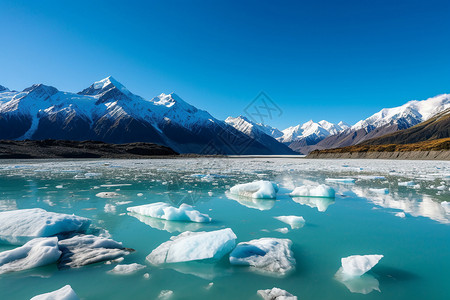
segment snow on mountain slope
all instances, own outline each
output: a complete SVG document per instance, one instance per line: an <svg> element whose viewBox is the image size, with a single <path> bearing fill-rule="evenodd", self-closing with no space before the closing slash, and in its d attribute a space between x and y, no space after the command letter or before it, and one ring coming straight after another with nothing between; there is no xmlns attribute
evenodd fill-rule
<svg viewBox="0 0 450 300"><path fill-rule="evenodd" d="M278 138L279 141L285 143L291 143L297 141L304 141L307 145L311 145L316 143L328 136L339 133L345 130L349 126L342 121L337 124L334 124L324 120L316 123L311 120L305 123L290 127L282 131L284 135Z"/></svg>
<svg viewBox="0 0 450 300"><path fill-rule="evenodd" d="M366 119L360 121L350 128L355 131L360 129L364 129L370 132L372 128L376 128L391 124L399 124L402 129L408 128L426 120L440 112L450 107L450 94L443 94L422 101L414 100L408 102L401 106L392 108L385 108Z"/></svg>
<svg viewBox="0 0 450 300"><path fill-rule="evenodd" d="M132 93L111 76L94 83L77 94L59 91L54 87L38 84L19 92L11 92L5 88L0 91L0 139L43 139L98 140L112 143L151 142L168 146L181 153L229 154L284 154L292 150L270 145L266 146L263 141L257 141L224 122L216 119L206 111L200 110L184 101L175 94L162 94L150 100L145 99Z"/></svg>
<svg viewBox="0 0 450 300"><path fill-rule="evenodd" d="M244 117L245 116L241 116L234 118L229 116L224 122L232 126L236 129L257 141L262 144L271 149L276 153L281 154L295 154L295 152L285 145L276 140L273 136L280 136L283 134L278 129L265 125L253 122Z"/></svg>

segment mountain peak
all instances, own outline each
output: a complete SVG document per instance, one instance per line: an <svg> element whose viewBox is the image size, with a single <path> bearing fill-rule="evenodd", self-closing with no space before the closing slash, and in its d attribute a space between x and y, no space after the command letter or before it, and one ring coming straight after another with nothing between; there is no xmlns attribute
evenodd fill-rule
<svg viewBox="0 0 450 300"><path fill-rule="evenodd" d="M95 82L86 89L85 89L77 94L86 95L92 95L92 96L104 94L106 92L112 90L110 89L115 89L128 96L132 94L120 83L111 76L109 76L101 80Z"/></svg>
<svg viewBox="0 0 450 300"><path fill-rule="evenodd" d="M5 92L9 91L9 89L1 85L0 86L0 92Z"/></svg>
<svg viewBox="0 0 450 300"><path fill-rule="evenodd" d="M51 96L57 93L58 91L55 87L49 86L42 84L33 84L32 86L25 89L22 91L24 92L41 94L42 95L46 94L47 96Z"/></svg>

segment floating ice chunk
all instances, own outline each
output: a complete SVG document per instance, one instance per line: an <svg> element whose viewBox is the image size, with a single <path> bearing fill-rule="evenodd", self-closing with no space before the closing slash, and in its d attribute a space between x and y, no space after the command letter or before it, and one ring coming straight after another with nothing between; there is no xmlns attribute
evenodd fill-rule
<svg viewBox="0 0 450 300"><path fill-rule="evenodd" d="M91 223L89 219L73 215L49 212L39 208L34 209L26 209L10 211L0 212L0 241L6 241L13 244L22 244L36 237L47 237L56 235L61 233L72 232L85 232Z"/></svg>
<svg viewBox="0 0 450 300"><path fill-rule="evenodd" d="M405 218L406 216L404 212L399 212L394 215L401 218Z"/></svg>
<svg viewBox="0 0 450 300"><path fill-rule="evenodd" d="M58 185L56 186L55 187L55 188L60 189L64 188L63 187L63 185Z"/></svg>
<svg viewBox="0 0 450 300"><path fill-rule="evenodd" d="M414 186L417 184L413 181L408 181L406 182L400 182L399 181L398 186Z"/></svg>
<svg viewBox="0 0 450 300"><path fill-rule="evenodd" d="M230 192L232 194L251 198L264 199L275 199L277 193L279 189L277 184L273 183L269 181L264 181L256 181L251 183L241 184L231 187Z"/></svg>
<svg viewBox="0 0 450 300"><path fill-rule="evenodd" d="M183 203L177 208L166 203L160 202L149 204L139 206L129 207L127 209L128 211L150 217L172 221L176 221L195 222L201 223L210 222L211 218L207 215L203 214L196 210L194 210L192 206Z"/></svg>
<svg viewBox="0 0 450 300"><path fill-rule="evenodd" d="M375 266L384 255L355 255L347 257L341 259L342 267L342 272L347 275L352 276L360 276L367 272Z"/></svg>
<svg viewBox="0 0 450 300"><path fill-rule="evenodd" d="M78 296L76 294L73 290L70 285L67 285L63 287L62 288L55 291L35 296L35 297L31 298L31 300L79 300Z"/></svg>
<svg viewBox="0 0 450 300"><path fill-rule="evenodd" d="M275 287L271 289L262 290L258 290L257 293L260 296L265 300L298 300L297 296L295 296L284 290Z"/></svg>
<svg viewBox="0 0 450 300"><path fill-rule="evenodd" d="M110 213L115 214L116 212L116 207L115 205L109 204L107 203L106 205L105 203L104 210L106 213Z"/></svg>
<svg viewBox="0 0 450 300"><path fill-rule="evenodd" d="M345 183L354 183L355 181L355 179L351 178L326 178L326 181L330 182Z"/></svg>
<svg viewBox="0 0 450 300"><path fill-rule="evenodd" d="M7 272L20 271L25 270L54 263L60 258L61 252L58 247L58 241L57 237L50 237L48 238L37 238L28 242L24 245L15 249L1 252L0 255L0 275Z"/></svg>
<svg viewBox="0 0 450 300"><path fill-rule="evenodd" d="M217 260L221 259L226 254L230 252L236 245L236 236L230 228L208 232L184 232L177 236L173 236L170 240L160 245L147 256L147 260L153 264L171 263L210 259Z"/></svg>
<svg viewBox="0 0 450 300"><path fill-rule="evenodd" d="M312 208L316 208L320 212L325 212L329 206L335 202L333 198L315 197L292 197L293 201L302 205L306 205Z"/></svg>
<svg viewBox="0 0 450 300"><path fill-rule="evenodd" d="M158 299L162 300L169 299L173 296L173 293L174 295L173 291L169 290L162 290L158 296L157 300Z"/></svg>
<svg viewBox="0 0 450 300"><path fill-rule="evenodd" d="M332 188L326 185L322 184L323 185L316 186L306 185L298 187L295 188L290 195L293 196L314 197L319 197L334 198L335 196L335 190Z"/></svg>
<svg viewBox="0 0 450 300"><path fill-rule="evenodd" d="M442 204L441 205L444 209L446 213L446 214L450 214L450 202L444 201L440 203Z"/></svg>
<svg viewBox="0 0 450 300"><path fill-rule="evenodd" d="M191 231L196 231L200 229L203 225L202 223L188 222L184 222L170 221L149 217L134 213L130 212L129 215L134 217L145 224L151 227L159 230L163 230L172 233L178 231L178 232Z"/></svg>
<svg viewBox="0 0 450 300"><path fill-rule="evenodd" d="M142 276L146 279L149 279L150 278L150 274L148 273L146 273Z"/></svg>
<svg viewBox="0 0 450 300"><path fill-rule="evenodd" d="M230 263L236 265L249 265L261 271L283 275L295 268L296 261L293 256L291 249L292 242L288 239L266 238L262 238L260 239L252 240L248 242L240 242L230 254Z"/></svg>
<svg viewBox="0 0 450 300"><path fill-rule="evenodd" d="M369 191L377 194L389 194L389 192L388 188L378 188L380 189L373 188L369 188Z"/></svg>
<svg viewBox="0 0 450 300"><path fill-rule="evenodd" d="M71 238L59 241L59 247L62 252L61 258L58 263L58 268L73 268L82 266L103 261L113 260L128 254L133 249L124 248L122 244L111 239L89 235L78 235Z"/></svg>
<svg viewBox="0 0 450 300"><path fill-rule="evenodd" d="M143 193L137 193L138 198L139 197L142 197L143 195Z"/></svg>
<svg viewBox="0 0 450 300"><path fill-rule="evenodd" d="M278 228L273 231L279 232L285 234L287 234L289 231L290 230L286 227L281 227L283 228Z"/></svg>
<svg viewBox="0 0 450 300"><path fill-rule="evenodd" d="M305 225L305 221L303 217L291 215L292 216L282 216L274 217L274 218L291 226L291 229L297 229L301 228Z"/></svg>
<svg viewBox="0 0 450 300"><path fill-rule="evenodd" d="M121 195L115 192L99 192L101 193L97 193L96 196L100 198L113 198L121 196Z"/></svg>
<svg viewBox="0 0 450 300"><path fill-rule="evenodd" d="M341 267L335 275L335 279L344 284L348 288L350 292L354 293L367 294L375 290L380 292L379 282L373 275L369 274L364 274L358 277L350 276L342 272L342 268Z"/></svg>
<svg viewBox="0 0 450 300"><path fill-rule="evenodd" d="M146 268L146 266L140 264L134 263L130 264L120 264L115 266L112 270L108 271L108 273L124 275L128 275L136 272L139 270Z"/></svg>
<svg viewBox="0 0 450 300"><path fill-rule="evenodd" d="M446 190L446 186L444 185L443 185L436 187L437 190L441 190L442 191Z"/></svg>
<svg viewBox="0 0 450 300"><path fill-rule="evenodd" d="M119 187L126 186L130 186L133 184L127 184L123 183L125 184L104 184L99 186L102 187Z"/></svg>

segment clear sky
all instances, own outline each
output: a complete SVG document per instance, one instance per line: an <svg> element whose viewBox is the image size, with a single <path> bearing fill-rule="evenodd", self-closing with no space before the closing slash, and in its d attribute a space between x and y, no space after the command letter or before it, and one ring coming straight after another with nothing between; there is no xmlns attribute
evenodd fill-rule
<svg viewBox="0 0 450 300"><path fill-rule="evenodd" d="M416 0L294 1L194 1L131 1L80 1L37 1L1 0L0 5L0 84L13 89L20 90L34 83L43 83L54 86L61 90L77 92L98 80L111 75L133 92L146 98L151 98L161 93L175 92L186 101L209 112L219 119L244 114L244 109L260 91L265 91L283 111L282 117L275 117L268 123L281 129L311 120L318 121L324 119L334 122L341 120L353 123L374 113L384 107L394 107L413 99L424 99L450 91L450 1Z"/></svg>

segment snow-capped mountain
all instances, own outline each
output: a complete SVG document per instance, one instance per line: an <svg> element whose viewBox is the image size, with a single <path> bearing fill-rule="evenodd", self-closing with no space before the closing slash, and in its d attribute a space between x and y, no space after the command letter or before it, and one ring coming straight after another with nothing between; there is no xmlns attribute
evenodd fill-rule
<svg viewBox="0 0 450 300"><path fill-rule="evenodd" d="M276 149L278 153L292 154L296 154L289 147L277 141L275 137L280 137L283 133L277 129L270 126L254 122L243 116L239 116L235 118L229 116L225 121L226 123L250 137L272 149Z"/></svg>
<svg viewBox="0 0 450 300"><path fill-rule="evenodd" d="M287 154L284 152L280 153L261 143L224 122L217 119L204 110L200 110L184 101L175 94L162 94L150 100L145 99L132 93L112 77L108 77L93 84L79 93L62 92L53 87L40 84L34 85L20 92L12 92L5 88L0 88L0 139L40 139L97 140L113 143L141 142L152 142L168 146L181 153L228 154Z"/></svg>
<svg viewBox="0 0 450 300"><path fill-rule="evenodd" d="M281 142L288 143L303 141L307 145L312 145L317 143L322 140L328 136L336 134L341 132L350 127L342 121L337 124L334 124L324 120L316 123L311 120L306 123L291 127L285 129L282 136L277 139Z"/></svg>
<svg viewBox="0 0 450 300"><path fill-rule="evenodd" d="M382 136L389 133L409 128L427 120L450 107L450 94L443 94L428 99L419 101L415 100L410 101L401 106L392 108L385 108L366 119L360 121L344 131L338 134L330 136L315 145L315 149L322 149L342 147L358 144L370 139ZM313 147L310 151L314 150Z"/></svg>

